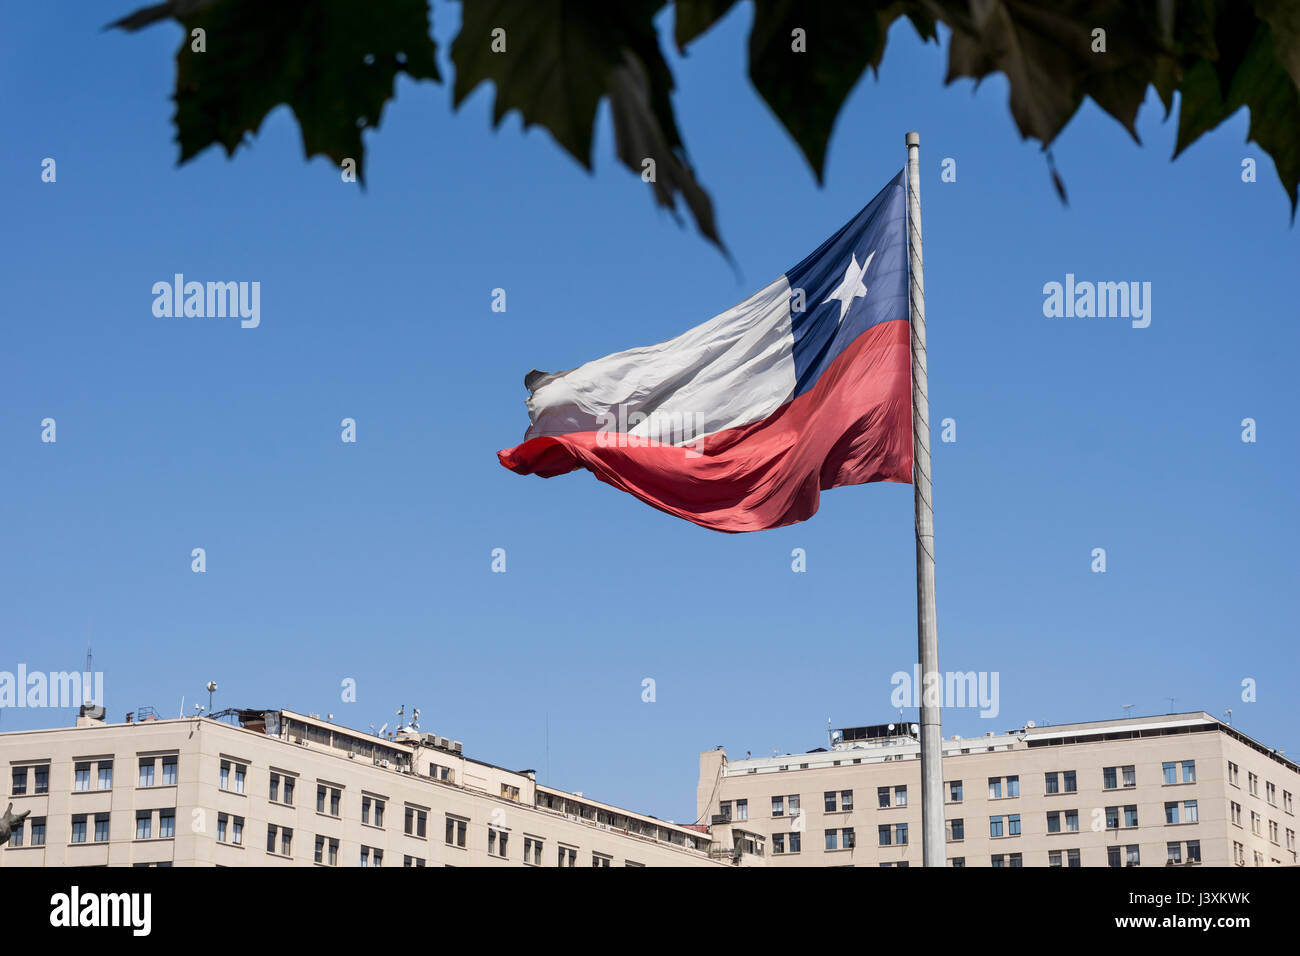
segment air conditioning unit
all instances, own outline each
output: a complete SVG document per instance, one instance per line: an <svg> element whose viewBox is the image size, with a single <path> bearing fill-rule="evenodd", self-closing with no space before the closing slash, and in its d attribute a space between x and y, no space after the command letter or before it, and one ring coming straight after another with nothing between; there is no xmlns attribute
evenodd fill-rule
<svg viewBox="0 0 1300 956"><path fill-rule="evenodd" d="M445 750L450 749L451 742L448 738L440 736L436 738L435 745L439 748Z"/></svg>
<svg viewBox="0 0 1300 956"><path fill-rule="evenodd" d="M459 754L463 753L463 746L462 742L458 741L451 741L451 750L456 753Z"/></svg>
<svg viewBox="0 0 1300 956"><path fill-rule="evenodd" d="M389 760L381 758L376 764L382 768L389 768L390 764Z"/></svg>
<svg viewBox="0 0 1300 956"><path fill-rule="evenodd" d="M349 751L347 755L349 759L355 759L356 755L354 751Z"/></svg>

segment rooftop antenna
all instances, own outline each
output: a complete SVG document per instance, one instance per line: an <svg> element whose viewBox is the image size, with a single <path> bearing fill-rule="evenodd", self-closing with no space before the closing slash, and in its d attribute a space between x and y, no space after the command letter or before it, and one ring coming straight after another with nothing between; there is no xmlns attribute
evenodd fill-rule
<svg viewBox="0 0 1300 956"><path fill-rule="evenodd" d="M1230 707L1225 713L1226 723L1231 727L1231 719L1233 711Z"/></svg>
<svg viewBox="0 0 1300 956"><path fill-rule="evenodd" d="M1170 714L1174 713L1174 706L1176 698L1170 697L1166 699L1168 699L1170 703L1170 708L1168 712Z"/></svg>
<svg viewBox="0 0 1300 956"><path fill-rule="evenodd" d="M384 722L381 726L377 732L378 736L382 737L387 729L388 725L388 722ZM373 727L373 723L371 726Z"/></svg>
<svg viewBox="0 0 1300 956"><path fill-rule="evenodd" d="M212 700L214 694L218 688L217 682L209 680L206 685L206 689L209 693L209 704L207 709L210 714L212 711Z"/></svg>
<svg viewBox="0 0 1300 956"><path fill-rule="evenodd" d="M399 732L404 729L405 705L402 703L394 714L399 718L397 728L396 728Z"/></svg>
<svg viewBox="0 0 1300 956"><path fill-rule="evenodd" d="M90 687L93 682L93 656L91 644L88 636L88 642L86 656L85 673L83 683L83 705L88 705L92 703L90 695Z"/></svg>
<svg viewBox="0 0 1300 956"><path fill-rule="evenodd" d="M1133 704L1126 704L1122 706L1124 710L1124 715L1126 719L1130 716L1130 712L1134 706Z"/></svg>
<svg viewBox="0 0 1300 956"><path fill-rule="evenodd" d="M414 708L413 710L410 729L415 730L419 730L419 720L420 712L419 708Z"/></svg>

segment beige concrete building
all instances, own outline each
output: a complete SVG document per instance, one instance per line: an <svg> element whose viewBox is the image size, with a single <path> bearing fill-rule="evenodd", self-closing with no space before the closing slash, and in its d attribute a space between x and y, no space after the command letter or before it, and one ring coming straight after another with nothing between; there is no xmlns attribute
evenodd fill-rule
<svg viewBox="0 0 1300 956"><path fill-rule="evenodd" d="M732 863L730 854L715 857L705 828L680 826L537 784L533 771L512 771L465 757L460 742L407 730L391 739L353 731L314 717L283 710L228 711L230 722L211 718L146 719L114 724L83 716L75 728L0 733L0 759L14 813L31 812L0 855L2 866L683 866Z"/></svg>
<svg viewBox="0 0 1300 956"><path fill-rule="evenodd" d="M950 866L1245 866L1297 864L1295 797L1300 788L1298 764L1205 713L1193 713L1017 729L976 738L944 740L943 756L947 857ZM730 847L731 831L741 828L767 844L767 866L920 866L921 817L919 744L910 724L834 730L826 747L803 753L731 761L722 749L701 753L697 803L701 819L709 819L718 848Z"/></svg>

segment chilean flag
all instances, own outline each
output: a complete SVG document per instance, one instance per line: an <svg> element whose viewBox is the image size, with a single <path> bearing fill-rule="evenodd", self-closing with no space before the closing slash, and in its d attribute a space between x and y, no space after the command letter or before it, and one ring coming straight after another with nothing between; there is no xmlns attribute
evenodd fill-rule
<svg viewBox="0 0 1300 956"><path fill-rule="evenodd" d="M740 304L667 342L613 354L561 373L531 372L525 379L531 424L521 445L497 453L502 465L518 473L553 477L579 468L663 511L718 531L741 532L779 527L807 519L817 511L821 489L878 481L911 483L913 458L906 224L906 172L901 172L861 212L797 265Z"/></svg>

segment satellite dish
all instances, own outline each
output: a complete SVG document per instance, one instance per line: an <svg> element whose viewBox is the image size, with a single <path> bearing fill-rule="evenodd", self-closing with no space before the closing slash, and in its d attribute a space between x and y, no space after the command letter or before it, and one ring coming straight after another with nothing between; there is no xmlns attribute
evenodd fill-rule
<svg viewBox="0 0 1300 956"><path fill-rule="evenodd" d="M1034 728L1036 725L1035 721L1030 720L1026 722L1026 728Z"/></svg>
<svg viewBox="0 0 1300 956"><path fill-rule="evenodd" d="M911 732L914 734L919 733L919 726L913 722L911 725Z"/></svg>
<svg viewBox="0 0 1300 956"><path fill-rule="evenodd" d="M892 732L893 731L895 730L895 724L891 723L888 726L888 730Z"/></svg>
<svg viewBox="0 0 1300 956"><path fill-rule="evenodd" d="M387 721L378 729L377 735L382 737L384 734L388 726Z"/></svg>

